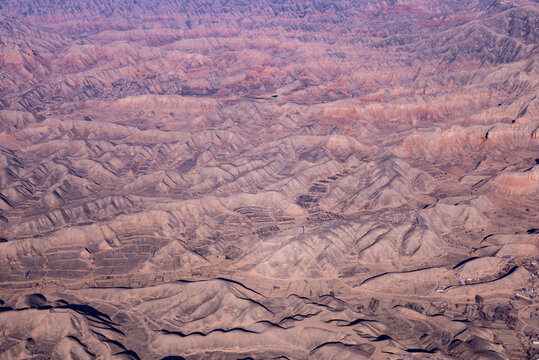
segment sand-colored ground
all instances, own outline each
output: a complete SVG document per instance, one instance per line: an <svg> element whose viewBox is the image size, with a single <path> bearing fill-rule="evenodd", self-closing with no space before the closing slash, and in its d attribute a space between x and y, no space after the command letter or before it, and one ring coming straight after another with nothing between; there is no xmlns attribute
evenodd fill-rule
<svg viewBox="0 0 539 360"><path fill-rule="evenodd" d="M538 5L532 1L269 1L151 1L73 2L9 0L0 5L0 359L534 359L538 356L539 310L537 301L539 260L539 125L537 57Z"/></svg>

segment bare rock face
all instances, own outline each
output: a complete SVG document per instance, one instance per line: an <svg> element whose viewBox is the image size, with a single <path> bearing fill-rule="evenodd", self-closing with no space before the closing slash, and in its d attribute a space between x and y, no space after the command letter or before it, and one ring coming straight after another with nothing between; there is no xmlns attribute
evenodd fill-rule
<svg viewBox="0 0 539 360"><path fill-rule="evenodd" d="M534 359L537 355L538 314L539 196L538 4L527 0L501 1L239 1L55 1L7 0L0 4L0 359Z"/></svg>

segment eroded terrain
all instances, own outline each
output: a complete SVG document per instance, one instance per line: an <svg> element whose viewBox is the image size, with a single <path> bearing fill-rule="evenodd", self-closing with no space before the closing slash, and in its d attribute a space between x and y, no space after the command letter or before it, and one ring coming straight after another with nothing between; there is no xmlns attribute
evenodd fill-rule
<svg viewBox="0 0 539 360"><path fill-rule="evenodd" d="M112 1L67 2L7 0L0 7L0 359L535 359L538 353L539 313L537 298L539 262L539 125L537 28L539 8L534 1L258 1Z"/></svg>

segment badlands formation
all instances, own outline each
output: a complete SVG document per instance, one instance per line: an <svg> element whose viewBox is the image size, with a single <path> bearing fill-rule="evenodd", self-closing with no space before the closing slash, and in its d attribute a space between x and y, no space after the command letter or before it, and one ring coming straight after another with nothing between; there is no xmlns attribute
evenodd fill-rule
<svg viewBox="0 0 539 360"><path fill-rule="evenodd" d="M0 3L0 359L536 359L539 353L538 263L539 259L539 196L538 3L530 0L337 0L159 0L64 0L5 0Z"/></svg>

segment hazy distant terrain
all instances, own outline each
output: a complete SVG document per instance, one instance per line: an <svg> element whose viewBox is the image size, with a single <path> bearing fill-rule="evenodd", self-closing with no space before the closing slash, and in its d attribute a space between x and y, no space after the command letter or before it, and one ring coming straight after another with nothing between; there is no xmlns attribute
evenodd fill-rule
<svg viewBox="0 0 539 360"><path fill-rule="evenodd" d="M96 1L6 0L0 3L0 359L535 359L539 353L538 275L539 267L539 47L539 4L530 0L401 1L347 0Z"/></svg>

